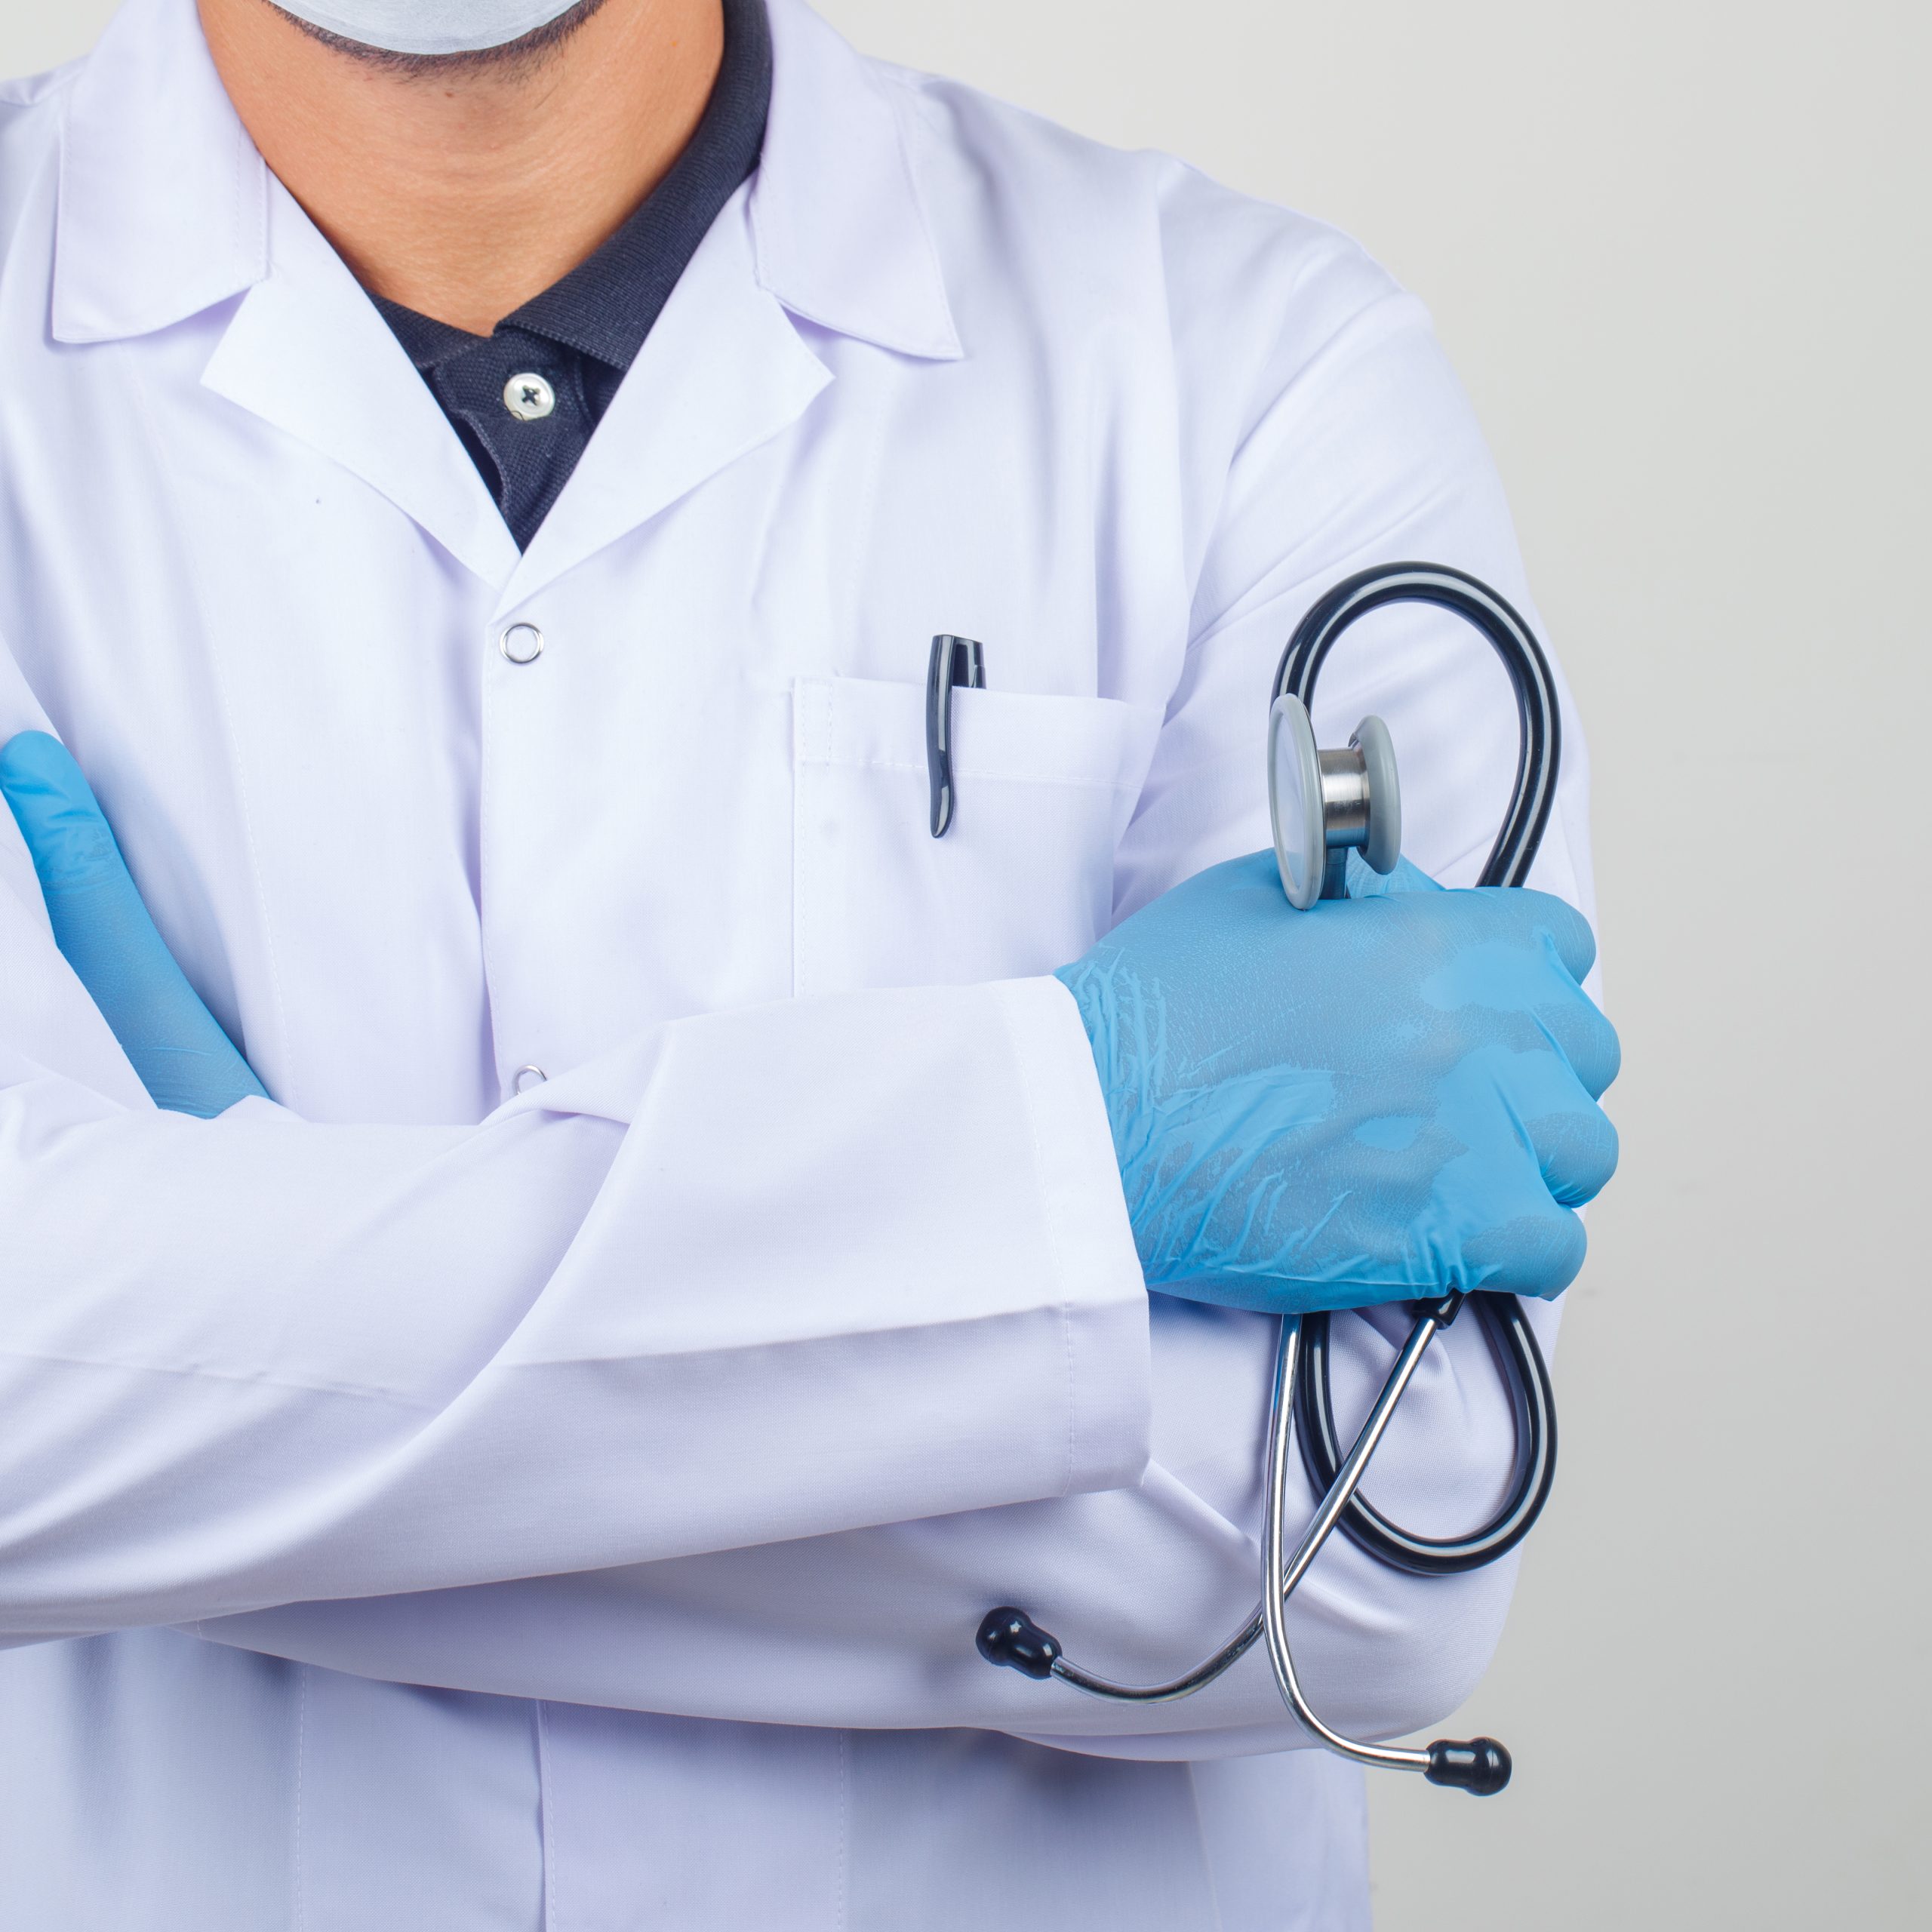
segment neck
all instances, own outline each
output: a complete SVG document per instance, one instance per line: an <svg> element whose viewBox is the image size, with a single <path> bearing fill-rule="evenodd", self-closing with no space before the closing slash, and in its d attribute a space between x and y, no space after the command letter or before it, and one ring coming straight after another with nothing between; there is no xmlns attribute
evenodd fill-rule
<svg viewBox="0 0 1932 1932"><path fill-rule="evenodd" d="M723 54L721 0L608 0L553 45L515 60L371 60L315 37L264 0L198 0L201 20L217 70L240 118L269 166L370 291L478 334L569 271L608 237L663 177L690 140L706 104Z"/></svg>

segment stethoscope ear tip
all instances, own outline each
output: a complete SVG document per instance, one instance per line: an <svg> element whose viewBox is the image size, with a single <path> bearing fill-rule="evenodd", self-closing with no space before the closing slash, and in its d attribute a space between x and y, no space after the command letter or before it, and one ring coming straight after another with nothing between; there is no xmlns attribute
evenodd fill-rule
<svg viewBox="0 0 1932 1932"><path fill-rule="evenodd" d="M987 1663L1014 1669L1037 1680L1051 1677L1062 1650L1056 1638L1038 1626L1026 1612L1012 1606L1001 1606L988 1612L980 1625L976 1638L977 1648Z"/></svg>
<svg viewBox="0 0 1932 1932"><path fill-rule="evenodd" d="M1494 1795L1509 1784L1513 1767L1509 1752L1499 1741L1486 1737L1464 1742L1446 1739L1434 1740L1426 1749L1428 1763L1423 1774L1429 1783L1465 1790L1476 1796Z"/></svg>

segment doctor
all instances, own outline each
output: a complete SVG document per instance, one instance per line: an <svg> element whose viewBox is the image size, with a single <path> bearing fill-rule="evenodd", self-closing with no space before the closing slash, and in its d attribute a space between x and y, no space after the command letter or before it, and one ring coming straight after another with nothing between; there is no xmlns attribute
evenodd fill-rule
<svg viewBox="0 0 1932 1932"><path fill-rule="evenodd" d="M1589 1004L1586 772L1573 752L1534 894L1409 891L1292 918L1266 878L1261 724L1281 641L1326 586L1368 561L1423 555L1524 590L1496 478L1419 306L1334 232L851 51L798 0L129 1L87 62L8 91L0 114L0 1923L68 1932L579 1932L1365 1925L1361 1781L1286 1721L1258 1656L1192 1704L1126 1712L985 1667L971 1635L989 1603L1026 1601L1118 1676L1186 1663L1247 1611L1273 1310L1335 1306L1344 1404L1380 1376L1404 1297L1444 1276L1554 1296L1581 1262L1574 1208L1607 1178L1614 1039ZM1331 672L1327 729L1380 711L1403 755L1418 864L1452 884L1473 872L1514 761L1514 713L1479 644L1411 612ZM1481 1674L1507 1601L1509 1565L1454 1581L1398 1577L1334 1543L1293 1604L1311 1691L1345 1725L1395 1732L1446 1712ZM1377 1470L1378 1500L1445 1530L1484 1511L1505 1478L1511 1423L1472 1324L1435 1350ZM955 693L955 822L931 835L922 712L931 638L980 639L986 688Z"/></svg>

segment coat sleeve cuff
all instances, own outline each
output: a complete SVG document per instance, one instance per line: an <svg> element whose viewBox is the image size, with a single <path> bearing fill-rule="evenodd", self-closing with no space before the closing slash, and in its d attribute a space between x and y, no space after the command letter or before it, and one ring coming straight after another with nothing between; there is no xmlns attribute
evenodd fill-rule
<svg viewBox="0 0 1932 1932"><path fill-rule="evenodd" d="M1063 1285L1068 1380L1068 1492L1130 1486L1139 1481L1149 1460L1152 1409L1150 1336L1146 1292L1122 1192L1112 1136L1088 1037L1071 993L1050 976L1000 983L993 988L1019 1072L1034 1159L1057 1273Z"/></svg>

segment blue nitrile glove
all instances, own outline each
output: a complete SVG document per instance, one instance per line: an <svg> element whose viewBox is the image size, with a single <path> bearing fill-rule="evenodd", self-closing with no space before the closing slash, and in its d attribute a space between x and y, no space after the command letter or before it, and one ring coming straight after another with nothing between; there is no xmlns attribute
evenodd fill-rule
<svg viewBox="0 0 1932 1932"><path fill-rule="evenodd" d="M31 731L14 737L0 751L0 786L32 858L57 946L103 1016L157 1106L209 1118L246 1097L265 1094L260 1083L186 979L154 926L87 780L64 746L48 734Z"/></svg>
<svg viewBox="0 0 1932 1932"><path fill-rule="evenodd" d="M1617 1134L1595 1102L1618 1070L1616 1034L1579 985L1595 955L1587 922L1563 901L1528 890L1444 891L1407 863L1374 895L1295 912L1285 903L1271 852L1214 866L1149 904L1058 975L1075 995L1100 1075L1131 1220L1148 1285L1189 1299L1278 1312L1364 1306L1479 1287L1550 1297L1567 1287L1581 1267L1586 1238L1574 1208L1598 1192L1617 1164Z"/></svg>

